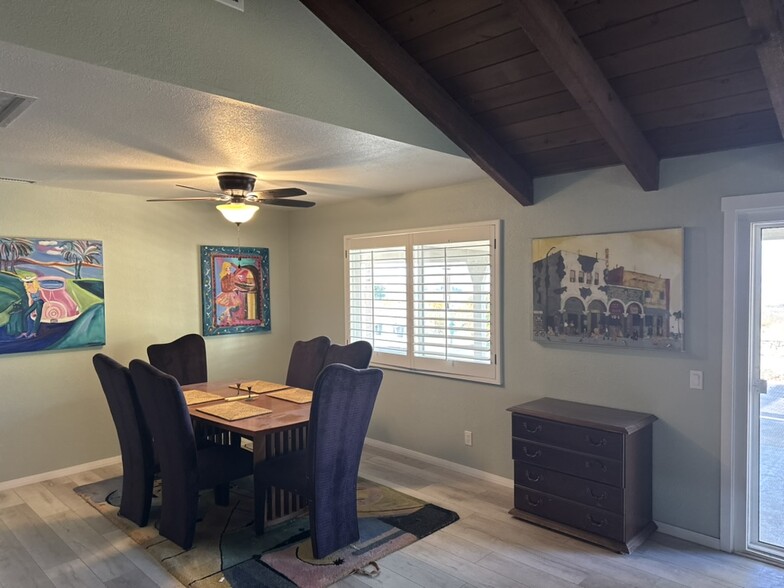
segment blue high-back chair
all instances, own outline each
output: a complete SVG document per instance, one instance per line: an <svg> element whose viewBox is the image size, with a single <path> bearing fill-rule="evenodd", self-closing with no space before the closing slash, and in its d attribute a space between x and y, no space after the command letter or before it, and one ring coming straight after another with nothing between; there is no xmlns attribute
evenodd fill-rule
<svg viewBox="0 0 784 588"><path fill-rule="evenodd" d="M293 344L285 385L313 390L317 377L323 366L325 357L331 342L327 336L320 336L308 341L297 341Z"/></svg>
<svg viewBox="0 0 784 588"><path fill-rule="evenodd" d="M339 363L353 367L357 369L364 369L368 367L371 360L373 351L372 346L368 341L360 340L346 345L333 344L329 346L324 359L324 367L331 364Z"/></svg>
<svg viewBox="0 0 784 588"><path fill-rule="evenodd" d="M215 488L215 502L219 505L229 505L229 481L253 474L252 453L236 446L212 445L202 448L197 448L190 416L181 388L176 379L145 362L137 359L130 362L130 370L144 416L148 423L158 451L162 484L162 501L159 529L160 534L185 549L189 549L193 544L199 495L200 489Z"/></svg>
<svg viewBox="0 0 784 588"><path fill-rule="evenodd" d="M158 369L174 377L181 386L208 381L206 347L203 337L197 334L188 334L168 343L148 345L147 352L149 363Z"/></svg>
<svg viewBox="0 0 784 588"><path fill-rule="evenodd" d="M135 387L129 370L108 356L99 353L93 356L93 364L107 400L117 433L120 446L123 470L122 493L119 514L141 527L146 526L149 520L154 474L156 469L153 451L153 443L149 428L143 415Z"/></svg>
<svg viewBox="0 0 784 588"><path fill-rule="evenodd" d="M316 381L310 413L308 442L305 450L290 453L264 461L261 465L261 478L266 488L273 487L294 491L307 499L309 503L310 530L313 551L316 558L321 558L359 539L356 497L357 476L364 442L383 375L380 369L357 369L341 364L332 364L322 370Z"/></svg>

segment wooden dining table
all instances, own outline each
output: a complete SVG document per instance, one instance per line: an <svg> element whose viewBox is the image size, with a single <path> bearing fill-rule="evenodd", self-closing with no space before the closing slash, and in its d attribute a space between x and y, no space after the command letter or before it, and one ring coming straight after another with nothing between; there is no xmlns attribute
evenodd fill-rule
<svg viewBox="0 0 784 588"><path fill-rule="evenodd" d="M235 382L211 382L186 385L185 390L198 390L222 396L222 399L187 406L190 414L198 422L233 433L232 441L238 444L241 437L251 439L253 443L254 485L254 521L257 534L263 531L263 520L265 511L263 483L260 479L260 464L271 457L306 448L307 426L310 415L311 403L301 404L271 397L267 393L255 395L251 399L235 401L272 410L267 414L231 421L205 413L198 409L228 402L224 399L248 395L248 391L238 390ZM283 490L274 489L267 494L266 521L271 522L280 521L303 509L306 503L301 497ZM279 392L289 388L281 383Z"/></svg>

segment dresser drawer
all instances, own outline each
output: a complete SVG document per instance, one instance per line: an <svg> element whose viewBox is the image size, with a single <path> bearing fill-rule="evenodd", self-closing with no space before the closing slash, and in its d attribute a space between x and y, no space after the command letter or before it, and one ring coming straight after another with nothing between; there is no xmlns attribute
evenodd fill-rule
<svg viewBox="0 0 784 588"><path fill-rule="evenodd" d="M617 513L623 514L623 490L620 488L542 468L528 464L517 459L514 463L514 478L515 484L535 490Z"/></svg>
<svg viewBox="0 0 784 588"><path fill-rule="evenodd" d="M623 487L623 469L621 461L576 452L520 439L513 438L513 459L565 473L619 487Z"/></svg>
<svg viewBox="0 0 784 588"><path fill-rule="evenodd" d="M582 452L593 454L620 460L623 456L623 437L620 433L616 433L585 427L567 424L526 415L514 414L512 421L512 433L514 437L552 444Z"/></svg>
<svg viewBox="0 0 784 588"><path fill-rule="evenodd" d="M587 506L515 485L514 498L515 508L542 517L618 541L624 541L624 529L623 516Z"/></svg>

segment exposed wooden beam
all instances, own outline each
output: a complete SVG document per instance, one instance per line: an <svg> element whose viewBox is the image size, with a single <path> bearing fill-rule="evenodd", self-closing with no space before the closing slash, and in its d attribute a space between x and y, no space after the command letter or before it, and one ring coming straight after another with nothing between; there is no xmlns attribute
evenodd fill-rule
<svg viewBox="0 0 784 588"><path fill-rule="evenodd" d="M310 10L427 118L467 154L491 177L523 205L533 204L533 186L531 177L523 167L497 143L495 139L460 106L380 25L352 0L300 0Z"/></svg>
<svg viewBox="0 0 784 588"><path fill-rule="evenodd" d="M503 0L504 4L558 77L563 83L619 158L627 167L644 190L648 191L658 189L659 179L659 158L563 14L554 0Z"/></svg>
<svg viewBox="0 0 784 588"><path fill-rule="evenodd" d="M749 26L754 34L756 50L765 79L781 133L784 135L784 4L781 0L742 0L743 7Z"/></svg>

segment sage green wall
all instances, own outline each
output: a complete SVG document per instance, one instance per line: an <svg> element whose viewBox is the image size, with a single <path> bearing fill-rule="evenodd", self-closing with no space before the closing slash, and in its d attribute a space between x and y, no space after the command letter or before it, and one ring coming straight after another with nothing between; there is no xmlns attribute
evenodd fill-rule
<svg viewBox="0 0 784 588"><path fill-rule="evenodd" d="M660 191L643 193L624 168L618 167L536 180L537 205L523 208L490 180L379 199L369 199L314 209L311 214L291 218L291 271L292 337L307 338L323 333L337 340L344 340L343 235L503 218L503 337L504 385L499 387L387 370L369 433L369 437L507 477L512 477L509 406L545 395L653 413L660 417L654 428L654 519L716 538L719 530L721 314L723 226L719 200L722 196L783 190L784 186L784 147L778 145L663 161ZM546 346L531 342L531 239L535 237L673 227L685 226L685 323L688 351L684 354ZM704 390L689 390L690 369L704 370ZM474 447L463 445L463 430L473 430Z"/></svg>
<svg viewBox="0 0 784 588"><path fill-rule="evenodd" d="M417 111L297 0L246 0L244 13L211 0L28 0L24 2L0 0L0 40L150 78L224 96L384 137L453 154L463 153ZM1 87L12 93L15 88Z"/></svg>
<svg viewBox="0 0 784 588"><path fill-rule="evenodd" d="M0 482L119 455L115 431L91 361L92 354L100 351L126 364L133 358L145 358L147 344L168 341L189 332L200 332L199 245L237 245L236 228L211 207L194 204L151 204L135 196L94 193L1 183L0 188L0 236L102 239L105 253L106 347L0 356ZM254 221L242 226L242 245L270 248L272 330L268 332L206 338L210 378L227 379L242 376L284 378L290 349L289 296L288 212L263 209Z"/></svg>

